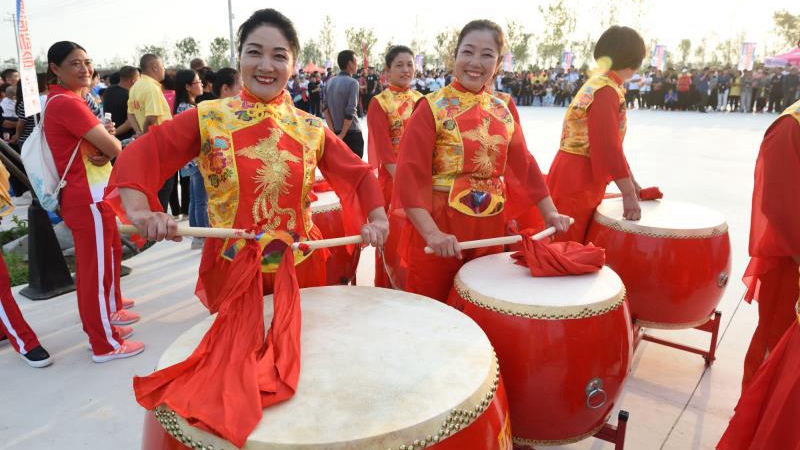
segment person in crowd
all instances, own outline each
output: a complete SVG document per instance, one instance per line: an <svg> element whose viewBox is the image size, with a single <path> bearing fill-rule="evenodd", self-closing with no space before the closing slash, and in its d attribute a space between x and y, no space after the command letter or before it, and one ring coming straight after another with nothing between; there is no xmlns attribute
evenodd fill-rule
<svg viewBox="0 0 800 450"><path fill-rule="evenodd" d="M768 103L766 109L771 113L780 112L782 111L783 91L783 86L782 79L783 75L780 68L776 68L773 73L768 76L769 80L766 88L767 90Z"/></svg>
<svg viewBox="0 0 800 450"><path fill-rule="evenodd" d="M719 111L725 111L727 107L728 103L728 98L730 94L730 90L731 80L730 74L726 71L719 71L717 79L717 105L716 109Z"/></svg>
<svg viewBox="0 0 800 450"><path fill-rule="evenodd" d="M782 83L783 105L791 105L798 99L800 99L800 75L798 72L798 67L789 67L788 65L783 74Z"/></svg>
<svg viewBox="0 0 800 450"><path fill-rule="evenodd" d="M613 180L622 194L624 209L623 217L628 220L639 220L641 215L638 199L639 188L628 165L623 149L623 141L626 130L626 102L622 85L638 70L646 52L643 39L636 31L628 27L612 26L601 35L596 44L593 55L601 70L584 84L569 107L565 116L560 147L550 169L547 182L555 204L559 211L574 218L575 222L568 232L557 238L561 240L583 242L594 211L603 199L607 184Z"/></svg>
<svg viewBox="0 0 800 450"><path fill-rule="evenodd" d="M198 71L203 82L203 93L195 99L198 104L204 101L208 100L212 100L218 98L214 95L213 91L213 87L215 79L215 73L210 68L206 67Z"/></svg>
<svg viewBox="0 0 800 450"><path fill-rule="evenodd" d="M673 111L677 110L679 106L679 98L677 92L674 88L670 87L665 95L663 103L664 104L664 108L668 110Z"/></svg>
<svg viewBox="0 0 800 450"><path fill-rule="evenodd" d="M755 84L751 70L745 70L740 80L741 96L741 107L740 111L744 113L751 113L753 110L753 92L755 88Z"/></svg>
<svg viewBox="0 0 800 450"><path fill-rule="evenodd" d="M0 78L3 84L16 85L20 79L19 72L14 68L8 68L0 72Z"/></svg>
<svg viewBox="0 0 800 450"><path fill-rule="evenodd" d="M115 125L116 131L116 136L120 141L133 137L134 133L133 128L128 120L128 110L127 106L130 90L140 77L138 69L131 66L123 66L118 72L118 83L111 85L106 91L103 101L103 110L111 114L112 120Z"/></svg>
<svg viewBox="0 0 800 450"><path fill-rule="evenodd" d="M215 98L227 98L239 95L242 90L242 77L236 69L230 68L223 68L215 73L214 81L212 85L212 93Z"/></svg>
<svg viewBox="0 0 800 450"><path fill-rule="evenodd" d="M7 142L15 141L15 136L18 118L15 111L17 90L17 85L6 85L3 91L5 96L0 101L0 108L2 111L2 125L0 128L2 131L2 139Z"/></svg>
<svg viewBox="0 0 800 450"><path fill-rule="evenodd" d="M321 98L322 86L319 72L315 71L312 74L308 84L309 108L308 112L314 116L321 117Z"/></svg>
<svg viewBox="0 0 800 450"><path fill-rule="evenodd" d="M91 85L93 66L84 48L73 42L61 41L52 45L48 51L49 93L44 121L44 132L59 173L65 174L66 186L61 190L60 214L72 233L75 247L77 296L80 316L92 349L92 359L99 363L137 355L145 349L143 343L126 340L133 330L126 326L139 320L139 315L126 310L134 303L121 298L120 273L122 250L114 212L103 200L102 195L111 171L110 160L121 152L121 144L114 136L114 123L102 124L89 108L81 93ZM68 165L75 151L74 164Z"/></svg>
<svg viewBox="0 0 800 450"><path fill-rule="evenodd" d="M407 272L405 290L443 301L447 298L457 271L466 261L503 250L499 247L461 251L459 241L504 235L508 218L532 205L537 205L547 224L562 232L569 228L569 218L558 213L550 197L537 163L527 149L521 127L514 120L506 104L484 90L498 69L505 49L504 33L498 25L488 20L474 20L461 30L456 44L453 82L420 100L406 127L400 144L392 202L394 208L402 208L408 219L391 231L400 235L398 252ZM434 251L430 256L423 251L427 245ZM461 148L461 152L451 152L454 146Z"/></svg>
<svg viewBox="0 0 800 450"><path fill-rule="evenodd" d="M341 72L327 83L323 100L323 113L328 126L342 140L346 143L353 153L362 159L364 142L358 119L357 112L359 101L359 82L353 78L357 71L357 60L355 54L352 50L343 50L336 57Z"/></svg>
<svg viewBox="0 0 800 450"><path fill-rule="evenodd" d="M258 10L240 26L237 45L244 88L239 96L201 103L139 138L124 151L115 167L106 197L125 213L146 238L153 240L176 239L177 224L172 217L162 212L156 194L163 180L196 157L208 191L208 211L210 226L261 230L267 233L262 240L263 286L265 293L272 293L279 261L289 239L296 241L323 238L313 224L306 195L314 181L314 168L318 167L337 193L346 212L347 229L359 230L366 245L382 246L388 233L388 223L378 185L370 167L357 158L339 138L318 119L294 107L285 90L299 52L299 41L291 21L274 9ZM244 244L243 240L227 240L206 238L200 265L197 295L212 312L216 312L225 293L221 291L232 265L231 260ZM294 252L297 281L301 287L325 285L325 252L298 250Z"/></svg>
<svg viewBox="0 0 800 450"><path fill-rule="evenodd" d="M692 76L688 72L688 71L685 67L678 78L677 83L677 90L679 101L679 106L682 111L684 111L688 109L690 105L690 98L692 86Z"/></svg>
<svg viewBox="0 0 800 450"><path fill-rule="evenodd" d="M374 67L370 66L368 70L368 74L366 77L366 93L364 97L364 103L366 112L368 113L368 109L371 102L372 98L380 92L380 78L377 74Z"/></svg>
<svg viewBox="0 0 800 450"><path fill-rule="evenodd" d="M195 71L199 74L202 70L207 68L207 65L203 58L197 57L193 58L190 62L190 69Z"/></svg>
<svg viewBox="0 0 800 450"><path fill-rule="evenodd" d="M708 102L710 90L710 78L709 68L705 67L702 71L698 71L693 78L692 85L696 94L698 111L702 113L707 113Z"/></svg>

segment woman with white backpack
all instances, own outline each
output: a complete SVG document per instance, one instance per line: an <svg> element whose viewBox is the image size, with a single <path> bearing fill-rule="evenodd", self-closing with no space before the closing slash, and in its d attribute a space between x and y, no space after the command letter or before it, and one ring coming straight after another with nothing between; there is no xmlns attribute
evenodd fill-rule
<svg viewBox="0 0 800 450"><path fill-rule="evenodd" d="M124 340L133 332L130 327L125 326L139 320L139 316L124 309L133 305L123 300L120 289L121 243L114 212L102 199L111 171L110 161L121 152L121 144L114 136L113 122L103 125L92 112L81 95L81 90L91 85L93 71L92 62L84 48L74 42L62 41L52 45L48 51L48 73L49 93L43 120L43 133L51 151L57 172L66 182L60 192L60 214L72 232L75 245L78 307L84 330L88 335L95 363L137 355L144 350L144 343Z"/></svg>

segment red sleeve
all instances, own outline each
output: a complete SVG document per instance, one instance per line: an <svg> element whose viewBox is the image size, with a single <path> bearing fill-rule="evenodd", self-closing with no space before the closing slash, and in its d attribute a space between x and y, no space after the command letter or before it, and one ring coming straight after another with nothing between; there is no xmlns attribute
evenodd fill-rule
<svg viewBox="0 0 800 450"><path fill-rule="evenodd" d="M756 164L754 190L752 204L750 242L750 255L756 257L785 257L800 255L800 191L797 180L800 179L800 123L792 117L779 118L765 134Z"/></svg>
<svg viewBox="0 0 800 450"><path fill-rule="evenodd" d="M76 138L81 138L95 126L100 123L99 119L94 115L88 106L82 99L71 97L60 97L51 99L48 103L45 116L47 121L46 128L51 123L56 124L57 128L64 130Z"/></svg>
<svg viewBox="0 0 800 450"><path fill-rule="evenodd" d="M605 87L598 90L595 94L594 99L588 110L588 125L589 141L591 152L591 160L594 177L598 180L609 181L629 177L630 174L619 134L620 123L619 98L616 92L610 87Z"/></svg>
<svg viewBox="0 0 800 450"><path fill-rule="evenodd" d="M541 200L550 195L540 168L527 147L520 123L515 121L515 129L508 148L505 177L508 193L508 204L507 217L514 218L525 212L532 206L538 204Z"/></svg>
<svg viewBox="0 0 800 450"><path fill-rule="evenodd" d="M322 156L318 163L318 167L325 178L331 185L339 198L344 211L345 225L348 234L358 234L361 226L366 222L367 214L376 208L385 206L381 190L372 168L355 155L346 144L329 129L325 128L325 142Z"/></svg>
<svg viewBox="0 0 800 450"><path fill-rule="evenodd" d="M122 187L135 189L147 195L151 210L160 211L161 207L157 194L166 179L175 173L188 162L199 155L201 143L197 109L191 109L162 124L152 126L147 133L137 139L122 151L115 164L106 191L105 198L120 216L123 211L119 202L118 188Z"/></svg>
<svg viewBox="0 0 800 450"><path fill-rule="evenodd" d="M393 199L397 199L399 208L424 208L431 213L433 190L432 182L433 166L433 155L436 139L436 127L432 111L426 98L418 101L405 129L400 145L394 188Z"/></svg>
<svg viewBox="0 0 800 450"><path fill-rule="evenodd" d="M377 100L372 99L368 109L367 120L368 132L368 161L373 168L378 169L381 165L392 164L396 164L396 158L392 146L391 138L389 132L389 123L385 112Z"/></svg>
<svg viewBox="0 0 800 450"><path fill-rule="evenodd" d="M521 123L520 122L519 113L514 101L513 98L510 98L508 103L507 104L508 107L512 116L517 124Z"/></svg>

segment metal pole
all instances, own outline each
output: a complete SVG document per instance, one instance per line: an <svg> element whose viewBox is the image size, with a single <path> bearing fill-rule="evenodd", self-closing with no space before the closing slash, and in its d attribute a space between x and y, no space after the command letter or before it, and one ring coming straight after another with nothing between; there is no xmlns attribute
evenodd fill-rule
<svg viewBox="0 0 800 450"><path fill-rule="evenodd" d="M228 0L229 24L230 51L230 61L232 69L237 67L235 51L234 33L233 26L232 0Z"/></svg>

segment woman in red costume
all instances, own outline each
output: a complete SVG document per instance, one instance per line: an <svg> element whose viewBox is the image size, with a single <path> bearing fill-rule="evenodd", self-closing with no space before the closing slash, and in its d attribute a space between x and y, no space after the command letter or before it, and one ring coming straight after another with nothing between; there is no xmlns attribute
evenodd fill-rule
<svg viewBox="0 0 800 450"><path fill-rule="evenodd" d="M502 28L489 20L476 20L466 25L460 33L456 48L453 83L427 96L418 103L401 142L393 201L394 207L403 208L408 218L399 231L401 264L408 270L404 290L445 301L456 273L466 261L503 250L498 247L461 251L459 241L504 236L507 217L536 204L547 224L563 232L569 227L569 218L558 213L551 199L537 164L527 149L520 125L513 118L505 102L487 93L484 88L499 68L505 42ZM434 251L432 255L424 254L426 244Z"/></svg>
<svg viewBox="0 0 800 450"><path fill-rule="evenodd" d="M406 46L397 45L391 47L385 56L385 70L388 80L388 87L372 99L368 108L367 121L369 131L368 142L369 162L378 172L378 178L387 208L391 205L393 187L400 141L416 102L422 97L420 93L410 88L415 72L414 52ZM391 288L392 284L385 269L385 264L396 259L396 249L397 239L393 237L387 243L382 253L376 252L375 286Z"/></svg>
<svg viewBox="0 0 800 450"><path fill-rule="evenodd" d="M756 163L754 188L752 206L749 250L751 258L743 279L747 287L745 298L749 303L754 299L758 302L759 322L745 357L743 387L747 386L754 374L774 348L794 320L793 305L800 295L798 287L798 264L800 260L800 150L800 101L788 108L770 127L765 134Z"/></svg>
<svg viewBox="0 0 800 450"><path fill-rule="evenodd" d="M382 246L388 232L388 224L379 188L370 168L358 158L317 118L296 109L284 91L292 73L299 48L298 38L290 21L277 11L267 9L256 12L240 27L238 45L244 90L239 96L204 102L155 128L126 148L114 168L106 198L121 201L128 218L148 240L181 239L175 236L177 225L171 217L161 212L156 194L164 179L195 157L207 188L210 227L264 230L261 259L265 294L272 292L275 273L286 243L323 238L312 222L309 198L317 166L333 187L345 208L350 233L361 233L365 244ZM197 295L212 312L218 311L221 286L228 277L232 259L246 244L242 239L206 239L200 264ZM325 252L296 250L294 257L299 287L325 285ZM362 226L368 214L368 223Z"/></svg>
<svg viewBox="0 0 800 450"><path fill-rule="evenodd" d="M622 145L626 129L626 107L623 84L638 70L645 55L645 43L636 31L627 27L613 26L602 34L594 49L594 55L599 67L599 72L588 80L577 93L568 108L564 121L560 147L547 176L547 183L556 206L560 211L573 217L575 222L568 232L557 237L556 240L583 242L594 211L603 199L607 185L612 179L621 191L624 205L624 219L639 220L641 212L638 202L638 187L631 172L624 154Z"/></svg>

